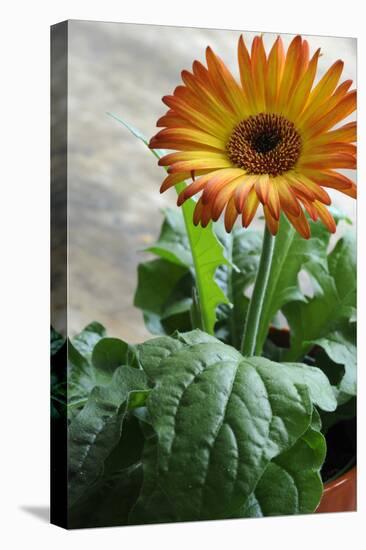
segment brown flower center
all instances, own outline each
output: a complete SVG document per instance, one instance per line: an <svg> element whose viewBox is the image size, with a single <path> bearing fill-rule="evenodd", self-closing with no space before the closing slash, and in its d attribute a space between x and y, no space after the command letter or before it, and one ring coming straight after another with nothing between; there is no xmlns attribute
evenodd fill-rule
<svg viewBox="0 0 366 550"><path fill-rule="evenodd" d="M274 177L280 175L294 167L300 155L301 149L301 138L293 123L281 115L264 113L260 113L240 122L234 129L227 145L227 149L230 160L237 166L244 169L248 174L268 174Z"/></svg>

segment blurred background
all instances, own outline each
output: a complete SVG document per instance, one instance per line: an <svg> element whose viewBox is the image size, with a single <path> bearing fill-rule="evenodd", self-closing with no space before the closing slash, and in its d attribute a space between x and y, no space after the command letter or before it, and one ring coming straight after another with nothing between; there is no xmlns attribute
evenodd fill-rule
<svg viewBox="0 0 366 550"><path fill-rule="evenodd" d="M149 138L154 134L156 120L167 111L160 98L171 93L180 82L181 69L190 69L194 59L204 60L204 50L208 44L222 57L232 71L237 76L236 46L240 31L215 30L79 21L70 21L69 25L68 44L68 178L69 260L69 334L73 334L95 319L105 325L110 335L120 337L130 342L139 342L150 336L144 326L141 312L133 307L138 262L149 258L142 250L157 238L162 219L161 210L168 206L174 207L176 198L174 189L160 196L159 189L164 173L150 152L120 124L105 113L111 112L137 128ZM346 61L342 79L356 79L356 39L309 36L312 53L320 46L324 55L320 58L318 78L338 57ZM355 201L338 193L333 203L354 220L356 210ZM268 33L263 36L268 48L276 35ZM256 33L243 31L245 41L250 42ZM282 35L286 46L294 36Z"/></svg>

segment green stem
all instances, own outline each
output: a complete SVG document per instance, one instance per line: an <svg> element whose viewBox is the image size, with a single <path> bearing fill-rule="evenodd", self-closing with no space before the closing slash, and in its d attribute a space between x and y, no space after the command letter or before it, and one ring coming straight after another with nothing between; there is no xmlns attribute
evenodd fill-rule
<svg viewBox="0 0 366 550"><path fill-rule="evenodd" d="M242 342L242 354L245 356L251 356L261 351L256 349L257 337L264 301L268 281L272 262L275 239L265 226L262 249L258 270L251 299L249 305Z"/></svg>
<svg viewBox="0 0 366 550"><path fill-rule="evenodd" d="M197 323L197 318L196 320L194 328L199 328L206 332L211 333L209 329L209 321L207 317L207 308L205 307L204 294L202 287L202 281L197 275L198 271L197 267L198 259L196 256L195 248L192 239L191 231L189 229L192 219L192 213L188 211L187 202L182 205L183 216L189 243L192 255L194 271L196 275L197 302L198 306L196 313L198 313L200 317L200 323ZM178 195L188 186L184 182L176 184L175 189Z"/></svg>

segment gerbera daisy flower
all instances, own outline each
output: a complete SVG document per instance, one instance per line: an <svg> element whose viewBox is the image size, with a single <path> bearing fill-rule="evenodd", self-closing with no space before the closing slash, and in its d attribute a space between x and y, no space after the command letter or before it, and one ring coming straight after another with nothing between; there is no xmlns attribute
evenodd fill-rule
<svg viewBox="0 0 366 550"><path fill-rule="evenodd" d="M159 160L160 165L168 167L168 174L161 187L161 192L185 180L191 179L192 183L179 194L178 206L197 193L201 193L195 208L194 223L206 226L210 220L216 221L225 209L225 227L229 233L239 215L243 226L248 227L261 203L267 225L272 234L277 234L281 210L304 238L310 238L310 229L306 213L314 220L320 219L332 233L336 230L335 222L327 207L331 204L331 199L325 188L332 188L355 198L356 186L351 179L340 173L337 169L354 169L356 165L356 123L352 122L339 126L340 122L356 109L356 90L350 90L352 80L339 83L344 63L338 59L315 85L320 48L309 58L309 44L299 36L295 37L285 53L282 40L279 36L267 56L261 36L255 37L249 52L241 35L238 46L240 82L236 80L220 58L208 47L206 51L207 67L198 61L194 61L192 71L182 71L183 85L179 85L171 96L165 96L162 101L170 108L156 125L163 128L150 140L150 147L176 150Z"/></svg>

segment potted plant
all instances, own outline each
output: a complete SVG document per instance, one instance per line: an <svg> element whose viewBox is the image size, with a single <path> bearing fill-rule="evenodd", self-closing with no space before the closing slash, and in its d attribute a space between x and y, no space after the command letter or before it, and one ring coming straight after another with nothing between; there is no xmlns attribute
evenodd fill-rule
<svg viewBox="0 0 366 550"><path fill-rule="evenodd" d="M278 37L267 57L261 37L254 38L250 55L241 37L238 49L240 85L209 47L206 53L207 67L195 61L192 72L182 71L183 84L163 100L170 109L157 123L163 129L149 142L136 130L120 121L150 148L168 172L160 190L176 187L179 209L166 209L159 238L147 251L155 257L139 264L134 305L141 309L146 326L155 337L137 346L106 335L104 327L94 321L67 343L53 331L53 417L56 424L67 417L69 449L69 527L82 527L294 514L355 509L356 325L356 256L355 235L349 219L331 207L326 186L355 197L355 184L336 170L355 168L355 122L332 129L355 109L355 94L348 81L337 86L343 65L337 61L314 86L319 50L308 60L308 43L299 36L292 41L286 54ZM264 233L248 228L258 208L263 208ZM67 381L58 357L68 352ZM343 234L334 245L329 238L342 225ZM234 225L238 217L246 229ZM179 151L166 154L164 148ZM224 210L224 223L218 221Z"/></svg>

